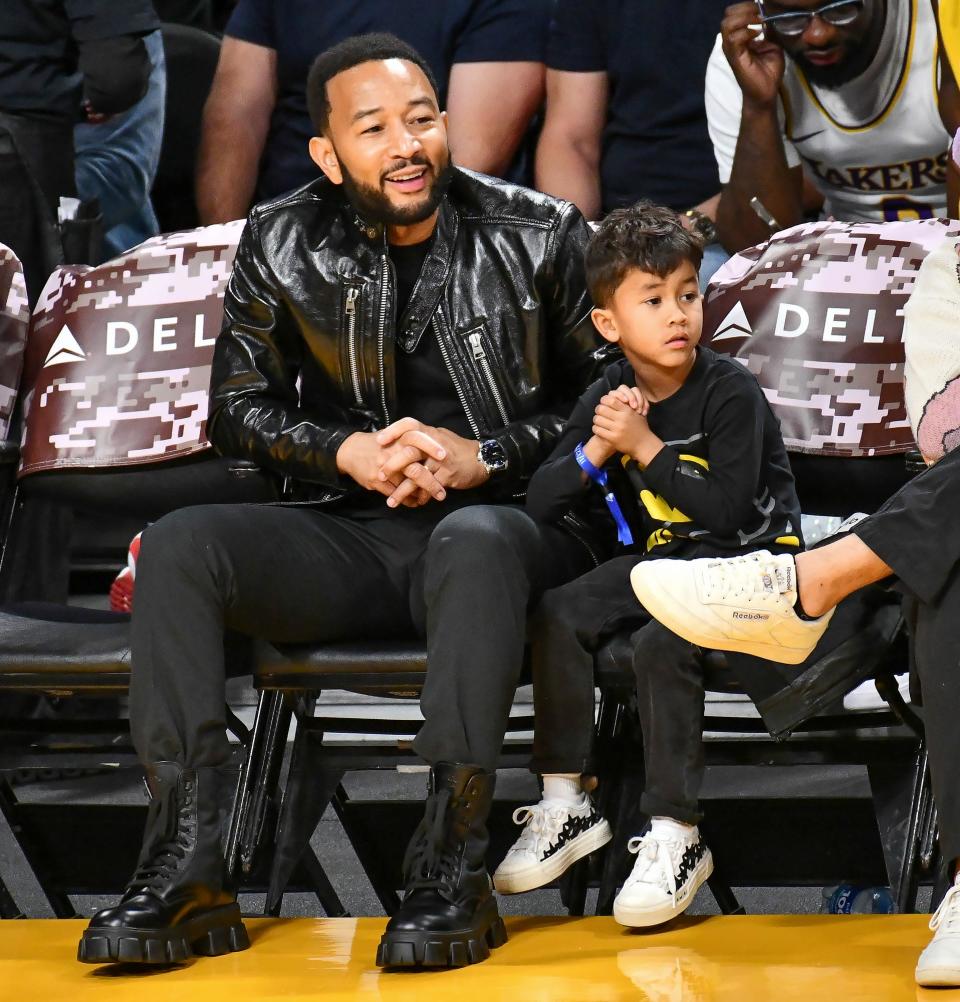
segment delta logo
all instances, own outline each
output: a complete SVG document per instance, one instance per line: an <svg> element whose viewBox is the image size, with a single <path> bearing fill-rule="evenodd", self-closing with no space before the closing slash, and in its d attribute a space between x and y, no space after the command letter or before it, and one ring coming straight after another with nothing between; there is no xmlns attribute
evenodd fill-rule
<svg viewBox="0 0 960 1002"><path fill-rule="evenodd" d="M804 337L826 343L846 343L883 344L902 341L903 307L895 310L898 323L891 324L889 330L892 338L877 330L878 309L874 307L861 308L859 304L846 307L831 305L824 299L813 298L805 305L781 301L776 303L776 315L765 320L765 327L772 320L770 332L774 338L789 339ZM739 300L718 325L709 343L752 338L755 332L742 304ZM885 311L881 326L891 320L889 313Z"/></svg>
<svg viewBox="0 0 960 1002"><path fill-rule="evenodd" d="M134 324L126 321L116 321L105 324L104 353L108 357L125 355L134 351L144 341L141 351L151 351L155 353L176 351L178 347L178 318L173 317L153 318L149 328L142 331ZM42 368L87 361L88 355L68 326L64 324L48 351ZM201 313L194 318L192 336L192 347L196 349L213 347L217 338L205 336L205 316Z"/></svg>

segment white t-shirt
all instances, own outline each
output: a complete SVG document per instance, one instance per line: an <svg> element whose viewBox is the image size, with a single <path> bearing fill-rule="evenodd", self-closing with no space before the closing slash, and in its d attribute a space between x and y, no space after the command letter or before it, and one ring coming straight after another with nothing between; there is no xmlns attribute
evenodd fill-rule
<svg viewBox="0 0 960 1002"><path fill-rule="evenodd" d="M876 59L860 77L832 91L813 87L788 56L778 107L788 167L804 164L807 175L825 197L824 214L845 221L878 221L946 216L946 166L950 139L939 117L937 93L937 38L935 17L930 0L909 0L887 4L888 16ZM705 101L709 128L722 185L730 179L740 124L743 96L718 38L706 70Z"/></svg>

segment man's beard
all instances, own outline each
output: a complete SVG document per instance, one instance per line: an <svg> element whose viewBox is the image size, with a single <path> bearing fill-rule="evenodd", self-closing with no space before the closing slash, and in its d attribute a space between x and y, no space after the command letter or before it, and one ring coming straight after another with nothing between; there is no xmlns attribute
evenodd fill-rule
<svg viewBox="0 0 960 1002"><path fill-rule="evenodd" d="M408 166L423 166L427 168L426 177L433 179L426 196L421 202L407 207L399 207L393 204L385 191L366 184L352 176L342 160L340 164L344 192L358 214L369 223L399 226L411 225L425 221L437 210L453 179L454 170L448 154L445 162L438 172L428 158L421 154L413 156L404 162L392 165L386 173L394 173ZM387 183L381 177L381 183Z"/></svg>
<svg viewBox="0 0 960 1002"><path fill-rule="evenodd" d="M792 56L801 69L810 84L828 90L835 90L847 84L861 75L869 66L873 58L870 48L861 39L857 44L849 46L843 59L837 64L826 66L818 66L808 61L801 52Z"/></svg>

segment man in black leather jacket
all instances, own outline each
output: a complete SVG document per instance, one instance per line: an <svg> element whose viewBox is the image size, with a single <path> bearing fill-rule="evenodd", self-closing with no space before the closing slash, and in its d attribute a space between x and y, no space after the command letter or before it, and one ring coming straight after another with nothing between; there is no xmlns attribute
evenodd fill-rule
<svg viewBox="0 0 960 1002"><path fill-rule="evenodd" d="M153 798L140 864L120 904L93 917L81 943L80 960L157 963L244 948L247 942L232 891L223 885L216 800L220 769L230 755L224 727L224 627L285 642L426 636L430 667L421 702L425 720L414 748L432 767L425 817L407 850L405 900L385 932L377 960L383 966L455 966L484 959L505 937L484 863L494 772L522 659L526 610L540 593L588 569L591 554L575 535L533 523L520 505L526 481L553 444L567 410L596 367L594 336L581 264L588 228L573 205L452 167L429 69L415 52L391 36L361 36L318 56L307 87L316 133L309 150L326 177L252 211L240 242L213 364L208 435L218 452L251 460L287 479L293 504L208 506L179 510L147 529L142 539L133 622L130 709L133 738L150 775Z"/></svg>

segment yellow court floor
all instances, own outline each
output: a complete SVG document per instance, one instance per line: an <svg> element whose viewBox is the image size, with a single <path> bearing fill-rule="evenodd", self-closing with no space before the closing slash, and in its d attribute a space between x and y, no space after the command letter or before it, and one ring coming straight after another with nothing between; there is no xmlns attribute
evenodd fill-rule
<svg viewBox="0 0 960 1002"><path fill-rule="evenodd" d="M73 958L83 922L70 920L0 920L0 999L11 1002L86 1002L93 999L115 1002L243 1002L250 1000L382 1000L386 1002L500 1002L614 1002L627 999L642 1002L780 1002L960 999L960 993L917 989L912 981L916 957L929 938L926 916L798 916L686 917L660 933L631 933L608 918L517 918L507 921L509 942L483 964L453 971L382 973L372 963L385 919L250 919L251 950L225 957L199 960L188 966L151 972L80 965Z"/></svg>

